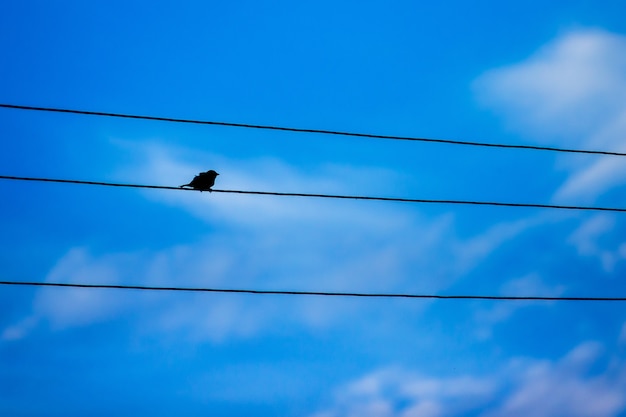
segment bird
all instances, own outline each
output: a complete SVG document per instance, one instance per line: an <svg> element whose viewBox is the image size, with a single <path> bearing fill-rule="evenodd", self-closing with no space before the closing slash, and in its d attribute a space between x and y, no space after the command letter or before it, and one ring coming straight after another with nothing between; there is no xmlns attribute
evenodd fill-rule
<svg viewBox="0 0 626 417"><path fill-rule="evenodd" d="M220 174L213 170L208 171L197 174L190 183L180 186L180 188L189 187L196 190L205 191L212 191L211 188L214 185L216 177Z"/></svg>

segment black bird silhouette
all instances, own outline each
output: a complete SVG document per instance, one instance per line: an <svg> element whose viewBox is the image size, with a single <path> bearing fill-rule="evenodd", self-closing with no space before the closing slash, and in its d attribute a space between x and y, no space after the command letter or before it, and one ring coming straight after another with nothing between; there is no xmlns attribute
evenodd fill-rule
<svg viewBox="0 0 626 417"><path fill-rule="evenodd" d="M194 177L190 183L181 186L179 188L190 187L197 190L204 191L211 191L211 187L214 185L216 177L220 174L213 170L208 170L210 171L202 172Z"/></svg>

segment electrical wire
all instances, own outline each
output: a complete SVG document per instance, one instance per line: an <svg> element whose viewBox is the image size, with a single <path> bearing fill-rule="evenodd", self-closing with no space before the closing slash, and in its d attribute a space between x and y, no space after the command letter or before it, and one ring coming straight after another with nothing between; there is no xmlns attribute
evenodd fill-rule
<svg viewBox="0 0 626 417"><path fill-rule="evenodd" d="M245 128L307 133L312 133L376 139L426 142L471 146L518 149L587 154L619 156L626 156L624 152L579 149L550 147L544 146L491 143L445 139L386 135L317 129L313 129L277 126L214 121L138 115L70 109L6 104L0 104L0 108L63 113L110 117L135 119L181 123Z"/></svg>
<svg viewBox="0 0 626 417"><path fill-rule="evenodd" d="M345 199L413 203L437 204L476 205L488 206L517 207L572 210L620 212L626 212L626 208L608 207L577 206L525 203L518 203L487 201L455 200L429 199L419 199L384 197L339 195L325 194L258 191L230 190L214 189L208 192L241 194L318 198ZM0 179L8 180L65 183L104 186L170 190L185 191L202 191L193 189L169 186L132 184L61 179L13 176L0 175Z"/></svg>
<svg viewBox="0 0 626 417"><path fill-rule="evenodd" d="M126 285L92 284L74 283L39 282L15 281L0 281L0 285L25 286L50 287L96 289L140 290L147 291L192 292L228 293L265 295L320 296L343 297L384 298L438 299L494 300L512 301L626 301L626 297L560 297L538 296L503 296L481 295L447 295L392 293L364 293L342 292L302 291L267 290L190 287L173 287Z"/></svg>

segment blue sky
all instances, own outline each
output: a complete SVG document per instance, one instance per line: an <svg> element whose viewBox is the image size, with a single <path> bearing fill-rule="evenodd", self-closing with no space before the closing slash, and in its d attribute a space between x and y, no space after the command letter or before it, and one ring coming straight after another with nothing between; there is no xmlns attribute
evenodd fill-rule
<svg viewBox="0 0 626 417"><path fill-rule="evenodd" d="M626 151L626 27L623 2L558 1L417 3L408 1L284 2L47 2L26 1L3 4L0 14L0 103L422 137ZM386 300L5 287L0 288L0 414L20 416L137 415L441 417L448 416L626 416L626 311L620 303ZM618 213L565 212L534 209L429 205L124 189L1 180L1 280L327 291L560 296L624 296L626 292L626 218ZM622 158L458 146L190 125L0 109L0 174L179 186L209 168L220 172L215 188L608 206L624 206L626 171Z"/></svg>

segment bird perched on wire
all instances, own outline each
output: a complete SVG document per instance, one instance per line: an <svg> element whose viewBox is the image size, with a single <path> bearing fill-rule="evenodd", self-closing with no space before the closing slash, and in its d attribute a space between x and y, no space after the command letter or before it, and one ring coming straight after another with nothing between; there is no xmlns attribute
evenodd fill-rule
<svg viewBox="0 0 626 417"><path fill-rule="evenodd" d="M213 170L208 170L210 171L202 172L195 176L191 182L187 184L179 186L180 188L189 187L196 190L205 191L212 191L211 188L214 185L216 177L220 174Z"/></svg>

